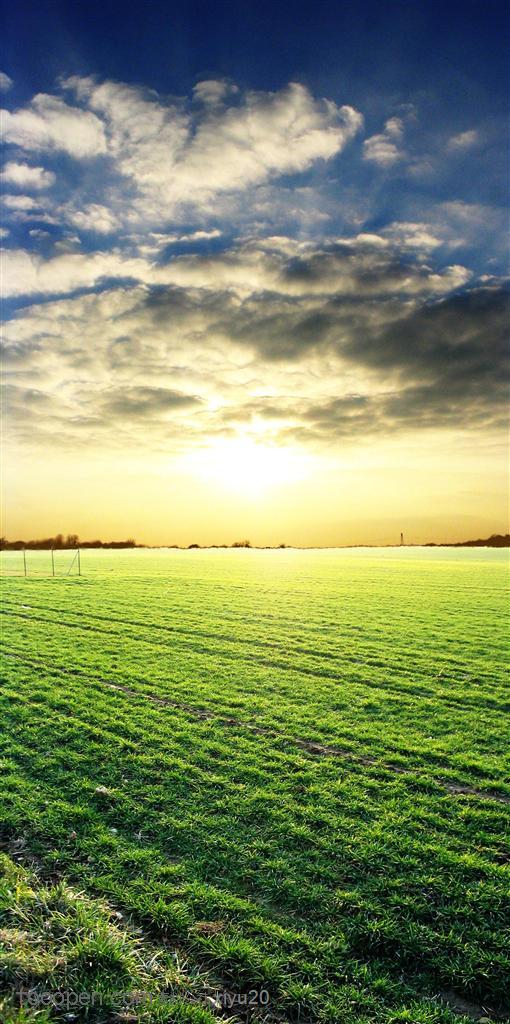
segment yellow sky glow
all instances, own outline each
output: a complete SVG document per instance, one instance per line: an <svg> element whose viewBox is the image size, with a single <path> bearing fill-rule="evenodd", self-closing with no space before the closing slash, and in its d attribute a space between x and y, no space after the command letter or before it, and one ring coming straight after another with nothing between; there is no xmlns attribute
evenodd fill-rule
<svg viewBox="0 0 510 1024"><path fill-rule="evenodd" d="M243 434L236 439L215 440L188 453L151 455L89 451L74 457L55 449L42 460L21 449L5 462L3 533L11 539L77 532L84 539L133 537L147 544L229 543L247 537L255 544L337 545L356 543L384 544L397 542L402 529L408 542L454 541L507 531L508 485L506 446L500 441L486 439L478 448L455 437L447 445L443 434L430 437L352 446L339 453L279 447Z"/></svg>

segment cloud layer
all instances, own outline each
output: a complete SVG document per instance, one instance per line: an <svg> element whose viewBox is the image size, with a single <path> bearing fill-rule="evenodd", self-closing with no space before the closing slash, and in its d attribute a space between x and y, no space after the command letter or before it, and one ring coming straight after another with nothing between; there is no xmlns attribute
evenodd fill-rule
<svg viewBox="0 0 510 1024"><path fill-rule="evenodd" d="M75 76L61 82L67 98L38 93L25 108L3 112L5 141L31 153L62 153L78 160L104 159L103 177L111 195L112 180L123 180L122 200L117 203L124 219L131 223L175 215L179 207L208 208L215 196L252 187L282 175L303 172L318 161L333 158L360 130L364 121L360 113L348 105L340 106L327 99L315 99L303 85L293 83L277 93L241 91L222 82L203 82L195 88L192 102L170 97L166 101L147 90L112 82L97 83L95 79Z"/></svg>
<svg viewBox="0 0 510 1024"><path fill-rule="evenodd" d="M182 444L260 424L273 439L329 443L432 428L501 428L505 420L508 300L505 290L495 284L463 290L468 276L464 268L452 266L439 274L385 242L360 238L311 249L286 239L247 243L217 257L184 257L159 267L104 255L90 259L65 255L27 269L26 254L19 254L13 281L29 280L35 289L57 292L65 280L72 288L109 278L105 291L30 306L7 324L5 360L17 428L23 438L48 437L58 424L58 437L67 443L128 444L161 447L172 438ZM129 284L113 284L111 276L137 278Z"/></svg>
<svg viewBox="0 0 510 1024"><path fill-rule="evenodd" d="M435 157L413 155L409 134L415 111L404 110L382 119L383 128L363 140L363 116L351 106L315 96L296 82L277 92L244 91L231 82L209 79L197 84L190 98L166 97L129 85L76 76L62 81L58 95L38 94L25 107L4 112L7 157L2 174L4 220L9 246L3 261L3 293L14 305L5 329L5 369L10 430L17 443L35 448L50 444L70 448L176 450L245 431L277 442L327 447L428 430L495 432L504 428L508 295L496 274L475 272L463 256L469 243L497 233L498 210L451 194L425 206L409 200L407 216L397 217L392 207L375 217L365 190L343 187L343 161L356 145L356 175L387 182L396 171L411 176L433 166ZM475 128L450 133L442 149L454 163L479 146L480 134Z"/></svg>

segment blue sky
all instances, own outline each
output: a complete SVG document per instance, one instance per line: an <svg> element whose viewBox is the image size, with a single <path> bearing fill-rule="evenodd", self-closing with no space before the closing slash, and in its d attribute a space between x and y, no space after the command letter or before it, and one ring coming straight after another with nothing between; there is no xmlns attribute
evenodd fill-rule
<svg viewBox="0 0 510 1024"><path fill-rule="evenodd" d="M501 444L505 425L503 378L507 256L507 17L504 3L227 4L21 2L8 10L2 86L4 153L2 188L7 391L13 449L35 456L57 437L62 459L77 451L187 452L242 437L285 449L341 454L356 444L405 443L440 449Z"/></svg>
<svg viewBox="0 0 510 1024"><path fill-rule="evenodd" d="M283 189L308 183L320 194L332 226L342 229L363 216L363 227L376 231L387 222L437 216L437 203L453 201L490 206L494 215L506 205L506 121L508 84L505 63L508 40L508 17L503 3L462 2L440 5L417 2L354 5L328 2L296 4L238 3L158 3L126 5L109 1L94 4L21 0L6 16L5 71L14 82L6 98L9 107L25 105L38 93L54 93L59 79L91 75L157 91L163 96L189 97L200 80L223 78L244 90L279 91L292 82L300 82L314 95L359 109L364 119L363 139L380 135L388 118L400 118L404 128L397 147L404 156L391 163L364 160L361 132L356 144L324 164L315 163L296 179L279 179ZM479 269L504 266L504 242L495 253L493 223L466 240L471 263ZM62 180L72 189L80 168L56 151L46 153ZM453 146L452 140L464 137L465 145Z"/></svg>
<svg viewBox="0 0 510 1024"><path fill-rule="evenodd" d="M332 93L339 89L344 100L354 104L369 101L373 108L390 100L416 100L420 94L433 93L441 102L468 110L475 101L482 115L506 110L506 50L508 31L507 5L493 0L467 0L437 4L414 2L365 3L361 5L337 2L280 3L254 2L209 4L206 0L175 4L161 0L129 5L109 0L96 4L20 0L14 11L9 3L4 49L7 72L22 79L18 87L27 94L48 89L58 74L95 73L163 91L189 92L198 77L227 76L253 88L276 89L297 78L306 80L313 91Z"/></svg>

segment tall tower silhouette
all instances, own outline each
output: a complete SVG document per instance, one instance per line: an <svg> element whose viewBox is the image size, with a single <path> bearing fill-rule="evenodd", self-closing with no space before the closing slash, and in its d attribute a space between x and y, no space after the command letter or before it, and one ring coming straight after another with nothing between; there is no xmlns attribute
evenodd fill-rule
<svg viewBox="0 0 510 1024"><path fill-rule="evenodd" d="M400 537L400 546L404 546L404 536L403 532L401 532Z"/></svg>

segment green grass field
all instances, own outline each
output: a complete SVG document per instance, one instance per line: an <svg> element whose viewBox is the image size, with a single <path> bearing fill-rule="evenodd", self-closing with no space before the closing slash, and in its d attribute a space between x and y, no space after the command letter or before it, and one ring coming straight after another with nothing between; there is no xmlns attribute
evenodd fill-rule
<svg viewBox="0 0 510 1024"><path fill-rule="evenodd" d="M83 551L81 577L3 579L2 888L0 898L4 1021L130 1021L211 1024L215 1021L428 1024L507 1019L510 984L508 847L504 847L510 808L505 720L506 554L502 550L390 549L341 551ZM49 552L29 553L29 569L48 571ZM21 554L5 554L6 569L21 569ZM18 1010L19 990L30 990L31 1006ZM68 553L57 555L57 571L67 571Z"/></svg>

